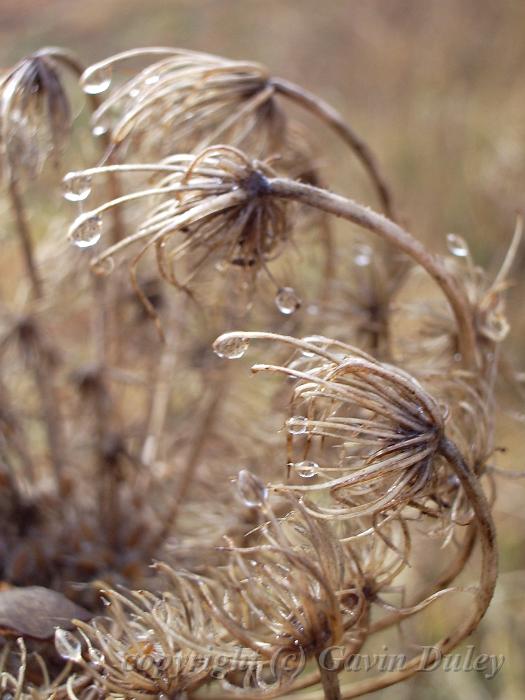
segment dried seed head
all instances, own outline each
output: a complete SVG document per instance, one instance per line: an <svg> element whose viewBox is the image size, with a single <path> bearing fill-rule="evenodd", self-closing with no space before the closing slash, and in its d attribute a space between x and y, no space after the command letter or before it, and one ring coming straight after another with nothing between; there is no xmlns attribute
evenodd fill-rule
<svg viewBox="0 0 525 700"><path fill-rule="evenodd" d="M170 153L198 151L212 143L227 143L247 149L254 155L262 156L277 151L284 140L285 128L284 116L276 102L267 70L257 63L235 61L207 54L174 49L153 49L127 51L109 58L88 68L81 79L87 93L104 93L111 87L113 70L122 62L134 58L149 58L160 54L161 58L110 91L106 99L93 116L94 133L108 132L113 147L119 147L124 143L138 147L145 153L162 157Z"/></svg>
<svg viewBox="0 0 525 700"><path fill-rule="evenodd" d="M137 232L106 250L91 262L96 267L134 244L142 245L132 264L132 278L136 275L136 265L149 247L155 248L159 270L163 278L179 288L190 289L205 270L219 270L238 286L253 289L257 274L263 269L268 272L268 263L278 256L290 237L289 205L267 195L266 179L275 174L269 164L250 160L238 150L226 145L207 148L199 156L177 155L151 165L117 166L119 170L133 172L153 172L156 179L153 185L82 214L70 227L69 238L76 243L80 240L87 246L83 233L87 223L96 219L101 226L101 216L104 211L122 203L153 198L156 205L148 209ZM89 245L101 238L99 229L95 239L90 228ZM99 174L109 168L95 168L88 174Z"/></svg>
<svg viewBox="0 0 525 700"><path fill-rule="evenodd" d="M318 336L304 342L282 336L260 333L239 333L229 337L241 336L246 340L255 337L278 339L290 344L303 352L287 366L255 365L253 371L265 370L282 373L295 380L288 431L289 464L293 465L310 459L317 463L315 483L282 486L286 489L304 493L309 511L323 518L345 519L390 512L431 493L440 469L438 449L444 430L443 410L415 379L402 370L376 361L355 348ZM318 500L323 493L331 495L332 503ZM224 344L229 334L220 337Z"/></svg>
<svg viewBox="0 0 525 700"><path fill-rule="evenodd" d="M62 80L59 67L60 53L56 54L51 50L42 50L22 60L0 78L0 138L1 160L8 172L24 172L34 178L50 155L56 164L70 130L71 114L69 102Z"/></svg>

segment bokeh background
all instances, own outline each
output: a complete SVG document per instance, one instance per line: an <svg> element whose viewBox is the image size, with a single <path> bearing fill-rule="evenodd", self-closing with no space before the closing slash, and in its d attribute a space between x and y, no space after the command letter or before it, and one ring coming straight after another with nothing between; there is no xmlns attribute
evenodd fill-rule
<svg viewBox="0 0 525 700"><path fill-rule="evenodd" d="M517 210L525 208L525 33L525 1L517 0L236 0L0 0L0 65L8 65L45 44L73 47L86 63L130 47L155 44L177 46L264 62L273 73L300 83L335 104L375 149L392 185L406 225L440 252L445 251L445 233L453 232L466 237L477 262L496 271L511 239ZM425 673L406 684L374 694L388 700L422 698L521 700L525 693L525 513L525 481L501 481L496 513L500 537L502 574L494 603L472 642L479 651L506 656L502 672L489 682L480 673ZM498 467L522 469L524 406L518 381L511 381L505 391L513 416L499 409L498 444L509 449L497 457ZM519 367L525 344L524 294L525 249L523 245L514 269L515 284L509 293L509 314L514 330L507 344L508 357ZM368 193L359 173L340 162L337 147L323 130L318 136L332 180L343 190L367 199Z"/></svg>

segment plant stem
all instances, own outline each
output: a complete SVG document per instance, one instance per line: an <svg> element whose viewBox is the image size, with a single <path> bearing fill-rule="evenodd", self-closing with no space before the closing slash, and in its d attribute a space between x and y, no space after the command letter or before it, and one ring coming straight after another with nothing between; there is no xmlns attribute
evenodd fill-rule
<svg viewBox="0 0 525 700"><path fill-rule="evenodd" d="M32 296L36 299L42 298L43 289L41 280L39 275L34 257L33 248L29 226L18 181L15 176L11 174L8 187L12 210L15 218L17 234L18 234L27 275L31 283L32 291Z"/></svg>
<svg viewBox="0 0 525 700"><path fill-rule="evenodd" d="M374 154L366 143L346 122L340 113L329 104L312 93L293 83L279 78L272 78L271 83L277 92L289 98L321 119L347 143L360 161L370 177L374 185L383 210L387 216L393 220L396 220L391 194L385 179L381 172Z"/></svg>
<svg viewBox="0 0 525 700"><path fill-rule="evenodd" d="M322 654L316 657L317 664L319 669L321 683L324 693L325 700L341 700L341 695L337 668L334 664L330 650L325 650Z"/></svg>
<svg viewBox="0 0 525 700"><path fill-rule="evenodd" d="M272 178L267 180L267 194L296 201L322 210L352 222L359 226L372 232L387 240L425 269L441 288L451 307L457 322L460 349L466 365L476 367L478 362L475 330L469 301L455 279L447 270L441 258L429 252L420 241L393 221L374 211L340 195L309 185L284 178Z"/></svg>

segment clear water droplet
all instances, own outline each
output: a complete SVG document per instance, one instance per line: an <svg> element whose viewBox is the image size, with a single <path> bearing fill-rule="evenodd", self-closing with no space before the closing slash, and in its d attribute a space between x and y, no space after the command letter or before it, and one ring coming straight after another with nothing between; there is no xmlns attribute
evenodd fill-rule
<svg viewBox="0 0 525 700"><path fill-rule="evenodd" d="M297 475L303 478L310 478L315 477L319 470L319 465L314 461L309 460L305 460L296 463L292 465Z"/></svg>
<svg viewBox="0 0 525 700"><path fill-rule="evenodd" d="M465 240L461 237L453 233L449 233L446 237L447 247L451 254L457 257L469 257L469 250L468 245Z"/></svg>
<svg viewBox="0 0 525 700"><path fill-rule="evenodd" d="M97 124L93 126L92 131L93 136L98 138L104 135L109 132L109 127L105 125L101 124Z"/></svg>
<svg viewBox="0 0 525 700"><path fill-rule="evenodd" d="M84 92L88 94L95 95L99 94L107 90L111 84L112 74L112 70L110 66L104 66L94 70L88 69L81 81Z"/></svg>
<svg viewBox="0 0 525 700"><path fill-rule="evenodd" d="M105 657L103 653L98 649L90 646L89 651L89 658L93 665L99 667L103 666L105 662Z"/></svg>
<svg viewBox="0 0 525 700"><path fill-rule="evenodd" d="M278 290L275 299L275 303L280 312L286 315L289 315L295 312L301 305L301 301L292 287L283 287Z"/></svg>
<svg viewBox="0 0 525 700"><path fill-rule="evenodd" d="M66 175L63 180L64 192L64 198L69 201L76 202L85 200L90 194L92 189L91 184L91 176L78 172L71 172Z"/></svg>
<svg viewBox="0 0 525 700"><path fill-rule="evenodd" d="M220 357L230 359L237 359L242 357L246 352L249 346L249 340L241 336L232 336L228 334L225 334L218 337L213 344L213 351Z"/></svg>
<svg viewBox="0 0 525 700"><path fill-rule="evenodd" d="M87 213L79 216L71 226L68 236L74 245L80 248L84 248L93 246L100 240L102 232L102 219L100 215Z"/></svg>
<svg viewBox="0 0 525 700"><path fill-rule="evenodd" d="M111 257L105 257L101 259L96 261L91 264L91 269L94 274L98 276L103 277L108 276L113 271L115 266L114 259Z"/></svg>
<svg viewBox="0 0 525 700"><path fill-rule="evenodd" d="M289 433L295 435L305 434L307 431L308 423L308 419L303 416L291 416L286 422L286 426Z"/></svg>
<svg viewBox="0 0 525 700"><path fill-rule="evenodd" d="M55 635L54 639L55 643L55 647L58 653L61 657L75 662L79 662L81 658L81 644L77 637L76 637L70 632L61 628L57 628L55 631Z"/></svg>
<svg viewBox="0 0 525 700"><path fill-rule="evenodd" d="M258 507L263 506L268 497L268 489L260 479L248 470L244 469L239 472L237 483L237 488L240 496L244 504L249 507Z"/></svg>
<svg viewBox="0 0 525 700"><path fill-rule="evenodd" d="M373 251L371 247L365 244L358 244L354 246L354 264L360 267L364 267L369 266L371 262L373 257Z"/></svg>
<svg viewBox="0 0 525 700"><path fill-rule="evenodd" d="M160 79L158 75L152 75L147 78L146 77L145 84L147 85L151 85L155 84L160 81L158 80Z"/></svg>

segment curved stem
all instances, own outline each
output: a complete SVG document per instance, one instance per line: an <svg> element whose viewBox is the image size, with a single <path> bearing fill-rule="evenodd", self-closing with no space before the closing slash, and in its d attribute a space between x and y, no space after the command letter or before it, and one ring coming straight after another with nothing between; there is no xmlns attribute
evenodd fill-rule
<svg viewBox="0 0 525 700"><path fill-rule="evenodd" d="M475 330L470 305L464 292L458 285L456 280L448 271L440 258L428 251L420 241L393 221L374 211L340 195L309 185L284 178L272 178L267 180L267 194L300 202L327 212L352 222L378 235L391 243L425 269L441 288L451 307L457 322L460 348L466 365L474 366L478 365Z"/></svg>
<svg viewBox="0 0 525 700"><path fill-rule="evenodd" d="M312 93L293 83L279 78L272 78L270 82L277 92L289 98L321 119L348 144L367 172L375 188L383 210L388 217L394 220L396 219L391 193L385 179L380 170L375 156L364 140L347 124L340 113L329 104Z"/></svg>

